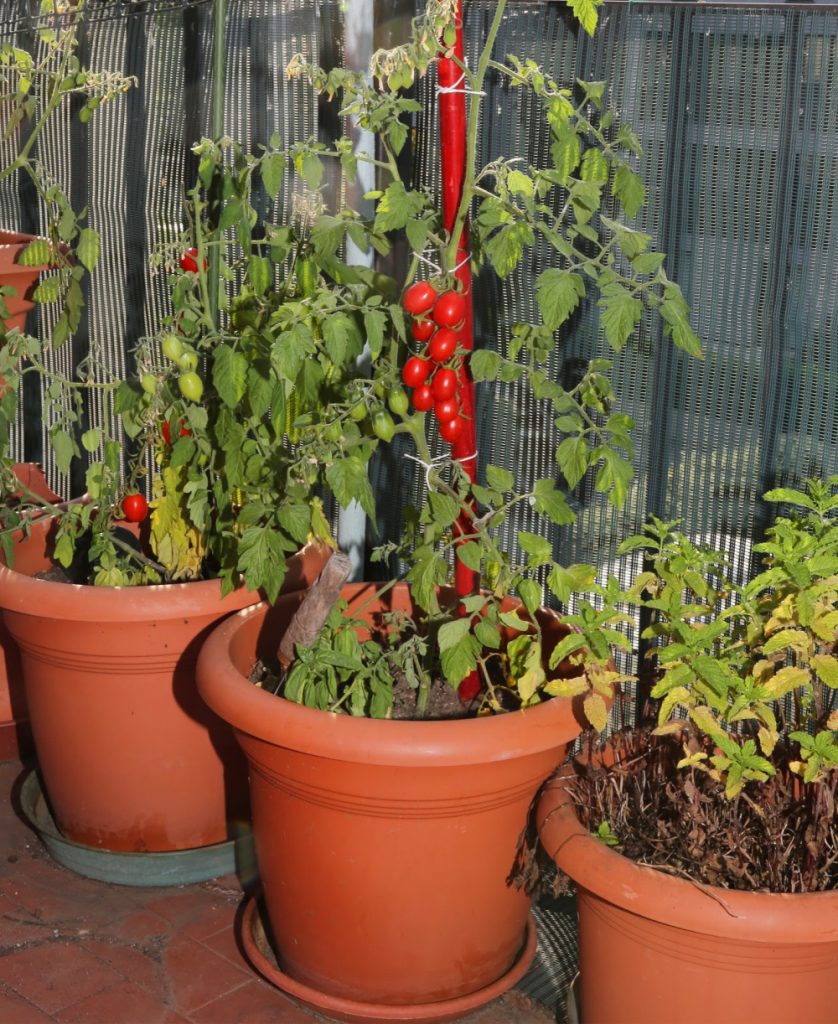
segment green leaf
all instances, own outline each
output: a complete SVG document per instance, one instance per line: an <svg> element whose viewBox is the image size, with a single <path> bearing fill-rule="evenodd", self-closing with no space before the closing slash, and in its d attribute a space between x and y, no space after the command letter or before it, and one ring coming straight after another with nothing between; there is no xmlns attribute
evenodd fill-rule
<svg viewBox="0 0 838 1024"><path fill-rule="evenodd" d="M443 673L448 682L456 686L477 667L478 659L481 652L481 644L471 632L467 631L455 645L440 651L440 662ZM469 628L469 620L462 620ZM445 625L453 625L452 622ZM445 626L440 629L441 633Z"/></svg>
<svg viewBox="0 0 838 1024"><path fill-rule="evenodd" d="M838 688L838 659L832 655L815 655L810 662L818 677L824 684L833 689Z"/></svg>
<svg viewBox="0 0 838 1024"><path fill-rule="evenodd" d="M501 493L512 491L514 488L514 476L509 470L499 467L490 464L486 466L486 479L489 486Z"/></svg>
<svg viewBox="0 0 838 1024"><path fill-rule="evenodd" d="M54 429L50 435L50 442L54 452L56 465L59 471L63 473L69 472L72 460L76 452L76 447L72 437L68 432L60 429Z"/></svg>
<svg viewBox="0 0 838 1024"><path fill-rule="evenodd" d="M261 296L265 294L270 286L272 281L273 273L271 261L268 258L256 255L251 255L248 261L248 279L255 294Z"/></svg>
<svg viewBox="0 0 838 1024"><path fill-rule="evenodd" d="M585 151L581 164L581 169L580 173L583 180L596 182L602 184L607 182L609 174L609 168L607 160L599 149L595 147L591 147Z"/></svg>
<svg viewBox="0 0 838 1024"><path fill-rule="evenodd" d="M581 154L580 141L573 124L568 121L563 123L556 133L551 148L551 153L553 164L558 174L560 184L566 185L570 177L579 165Z"/></svg>
<svg viewBox="0 0 838 1024"><path fill-rule="evenodd" d="M268 196L272 199L276 198L283 181L285 164L285 156L280 153L269 153L264 156L261 162L261 177Z"/></svg>
<svg viewBox="0 0 838 1024"><path fill-rule="evenodd" d="M469 363L473 379L478 382L496 380L501 364L501 357L494 351L487 349L478 349L471 354Z"/></svg>
<svg viewBox="0 0 838 1024"><path fill-rule="evenodd" d="M474 628L474 633L477 639L482 646L495 650L499 649L501 645L501 640L500 631L496 624L490 622L485 619L479 619Z"/></svg>
<svg viewBox="0 0 838 1024"><path fill-rule="evenodd" d="M465 637L470 631L471 627L470 620L465 617L461 617L445 623L440 628L438 634L438 643L440 651L443 652L461 643Z"/></svg>
<svg viewBox="0 0 838 1024"><path fill-rule="evenodd" d="M335 254L342 243L346 228L346 222L337 217L324 214L318 217L311 230L311 241L317 256L327 257Z"/></svg>
<svg viewBox="0 0 838 1024"><path fill-rule="evenodd" d="M269 603L275 602L286 573L286 554L289 550L289 546L280 533L267 527L253 526L246 529L239 543L237 568L243 573L249 589L264 588Z"/></svg>
<svg viewBox="0 0 838 1024"><path fill-rule="evenodd" d="M532 229L526 222L520 221L498 229L484 244L484 250L487 258L498 275L503 278L513 271L518 264L522 256L524 248L533 244L534 238Z"/></svg>
<svg viewBox="0 0 838 1024"><path fill-rule="evenodd" d="M50 255L50 249L49 242L44 238L36 238L22 249L18 257L17 261L21 266L33 267L46 265L49 261Z"/></svg>
<svg viewBox="0 0 838 1024"><path fill-rule="evenodd" d="M641 178L626 164L620 164L617 168L613 179L611 192L620 202L629 217L634 217L645 201L646 191Z"/></svg>
<svg viewBox="0 0 838 1024"><path fill-rule="evenodd" d="M568 437L560 443L556 450L556 460L562 473L571 489L577 485L587 471L591 457L591 450L583 437Z"/></svg>
<svg viewBox="0 0 838 1024"><path fill-rule="evenodd" d="M372 489L369 482L366 464L355 455L336 461L326 469L326 479L339 503L345 508L350 504L352 500L357 500L369 517L375 518L375 504Z"/></svg>
<svg viewBox="0 0 838 1024"><path fill-rule="evenodd" d="M542 588L535 580L526 578L519 581L516 588L519 596L527 609L533 615L536 610L541 604L543 599Z"/></svg>
<svg viewBox="0 0 838 1024"><path fill-rule="evenodd" d="M367 310L364 314L364 324L368 343L371 355L373 360L377 359L381 352L383 347L384 337L384 331L387 321L386 315L379 310Z"/></svg>
<svg viewBox="0 0 838 1024"><path fill-rule="evenodd" d="M423 201L420 195L406 190L404 184L400 181L394 181L387 188L378 202L375 219L375 231L383 233L404 228L410 218L416 216L421 210Z"/></svg>
<svg viewBox="0 0 838 1024"><path fill-rule="evenodd" d="M324 170L322 160L315 154L310 152L306 152L297 156L295 160L295 164L297 171L312 191L317 190L321 184Z"/></svg>
<svg viewBox="0 0 838 1024"><path fill-rule="evenodd" d="M234 196L228 200L223 209L218 224L218 230L223 231L231 227L241 220L244 214L244 207L242 201L238 197Z"/></svg>
<svg viewBox="0 0 838 1024"><path fill-rule="evenodd" d="M278 510L277 516L280 524L287 534L302 546L307 541L311 519L309 506L304 504L289 504L283 503Z"/></svg>
<svg viewBox="0 0 838 1024"><path fill-rule="evenodd" d="M556 525L571 525L575 520L576 516L569 506L563 493L557 489L553 480L543 479L535 482L533 490L534 497L533 506L539 514L546 515Z"/></svg>
<svg viewBox="0 0 838 1024"><path fill-rule="evenodd" d="M556 330L566 321L578 305L580 300L585 294L585 283L580 275L570 271L556 268L551 268L541 273L536 280L536 295L539 308L545 323L551 330Z"/></svg>
<svg viewBox="0 0 838 1024"><path fill-rule="evenodd" d="M702 357L702 352L700 340L692 330L689 321L689 310L677 285L669 284L666 289L665 296L658 309L666 325L665 333L670 334L675 345L694 357Z"/></svg>
<svg viewBox="0 0 838 1024"><path fill-rule="evenodd" d="M600 319L608 342L614 350L620 351L640 321L643 309L642 302L621 285L613 283L603 290L598 305L602 311Z"/></svg>
<svg viewBox="0 0 838 1024"><path fill-rule="evenodd" d="M246 388L248 364L247 360L242 354L225 344L221 344L216 347L213 353L212 380L213 384L222 400L229 408L235 408L244 396Z"/></svg>
<svg viewBox="0 0 838 1024"><path fill-rule="evenodd" d="M98 232L89 228L83 228L80 233L78 242L75 249L76 254L79 260L88 271L92 271L99 258L100 252L100 238Z"/></svg>
<svg viewBox="0 0 838 1024"><path fill-rule="evenodd" d="M517 194L527 197L531 197L534 192L534 184L532 178L525 173L519 170L512 170L508 173L506 184L511 192Z"/></svg>
<svg viewBox="0 0 838 1024"><path fill-rule="evenodd" d="M459 561L468 568L476 572L480 570L482 558L482 547L473 540L457 545L456 554Z"/></svg>
<svg viewBox="0 0 838 1024"><path fill-rule="evenodd" d="M32 293L32 297L36 302L43 303L55 302L59 299L61 292L61 278L57 275L53 274L42 278Z"/></svg>
<svg viewBox="0 0 838 1024"><path fill-rule="evenodd" d="M525 531L519 531L517 535L518 542L523 551L528 554L528 566L533 567L552 562L553 550L550 540L542 536Z"/></svg>
<svg viewBox="0 0 838 1024"><path fill-rule="evenodd" d="M103 436L101 428L96 427L88 430L83 433L81 439L82 446L90 453L95 452L99 447Z"/></svg>

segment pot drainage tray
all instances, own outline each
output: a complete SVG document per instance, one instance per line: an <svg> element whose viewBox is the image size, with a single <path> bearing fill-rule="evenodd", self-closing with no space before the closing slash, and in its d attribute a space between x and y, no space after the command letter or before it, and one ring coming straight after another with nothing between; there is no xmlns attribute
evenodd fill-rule
<svg viewBox="0 0 838 1024"><path fill-rule="evenodd" d="M68 839L59 832L44 796L37 772L31 771L23 783L20 792L21 809L26 820L36 831L52 857L61 865L81 875L104 882L136 887L174 886L204 881L235 872L241 856L250 844L250 834L213 845L185 850L161 852L122 852L87 846Z"/></svg>

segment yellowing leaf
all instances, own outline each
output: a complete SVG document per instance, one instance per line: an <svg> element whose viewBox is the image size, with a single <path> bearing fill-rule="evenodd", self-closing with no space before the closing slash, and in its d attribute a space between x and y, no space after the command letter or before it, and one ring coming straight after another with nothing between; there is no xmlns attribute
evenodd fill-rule
<svg viewBox="0 0 838 1024"><path fill-rule="evenodd" d="M778 732L761 727L758 731L758 736L761 750L766 756L770 756L779 738Z"/></svg>
<svg viewBox="0 0 838 1024"><path fill-rule="evenodd" d="M769 681L764 684L767 692L772 699L778 699L790 692L804 685L810 681L810 673L808 669L791 666L782 667Z"/></svg>
<svg viewBox="0 0 838 1024"><path fill-rule="evenodd" d="M596 731L601 732L606 728L608 716L608 712L606 703L600 695L595 693L590 693L585 699L583 704L585 716Z"/></svg>

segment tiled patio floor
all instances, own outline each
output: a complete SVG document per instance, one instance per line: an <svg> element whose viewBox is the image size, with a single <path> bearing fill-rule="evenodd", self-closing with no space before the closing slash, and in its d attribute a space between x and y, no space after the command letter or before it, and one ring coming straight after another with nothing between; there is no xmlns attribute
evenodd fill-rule
<svg viewBox="0 0 838 1024"><path fill-rule="evenodd" d="M252 970L241 950L237 932L244 894L235 876L195 885L148 889L112 885L82 878L56 864L17 813L11 795L25 768L18 762L0 762L0 1020L4 1024L230 1024L311 1024L326 1018L303 1008L264 981ZM471 1024L544 1024L554 1019L543 1006L514 991L463 1019Z"/></svg>

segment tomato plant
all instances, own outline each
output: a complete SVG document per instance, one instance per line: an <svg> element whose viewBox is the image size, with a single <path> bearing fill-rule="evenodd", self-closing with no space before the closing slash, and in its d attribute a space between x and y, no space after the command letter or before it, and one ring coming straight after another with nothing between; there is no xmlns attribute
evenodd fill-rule
<svg viewBox="0 0 838 1024"><path fill-rule="evenodd" d="M184 373L179 377L178 382L179 388L184 398L193 402L199 402L203 394L204 387L200 377L193 371L189 371Z"/></svg>
<svg viewBox="0 0 838 1024"><path fill-rule="evenodd" d="M442 400L451 398L456 394L458 385L458 378L455 370L447 368L441 368L437 370L432 379L431 387L435 400Z"/></svg>
<svg viewBox="0 0 838 1024"><path fill-rule="evenodd" d="M402 379L407 386L413 388L417 387L426 381L432 369L430 362L417 356L412 356L406 362L402 370Z"/></svg>
<svg viewBox="0 0 838 1024"><path fill-rule="evenodd" d="M458 292L452 290L441 293L433 308L433 320L441 327L451 328L460 326L465 319L467 306L464 296Z"/></svg>
<svg viewBox="0 0 838 1024"><path fill-rule="evenodd" d="M439 433L441 438L449 443L455 442L462 434L465 427L465 422L461 416L457 415L453 418L439 424Z"/></svg>
<svg viewBox="0 0 838 1024"><path fill-rule="evenodd" d="M430 410L434 405L434 396L431 387L426 384L422 384L413 391L412 399L413 405L416 410L422 412Z"/></svg>
<svg viewBox="0 0 838 1024"><path fill-rule="evenodd" d="M438 363L444 363L452 357L457 349L458 339L457 333L449 328L442 328L438 329L428 345L428 354L432 360Z"/></svg>
<svg viewBox="0 0 838 1024"><path fill-rule="evenodd" d="M130 493L125 496L122 502L122 511L124 519L129 522L138 523L142 521L146 518L148 511L148 507L146 499L141 493Z"/></svg>
<svg viewBox="0 0 838 1024"><path fill-rule="evenodd" d="M154 395L156 393L158 384L157 378L152 373L143 373L140 379L141 386L144 392L150 395Z"/></svg>

